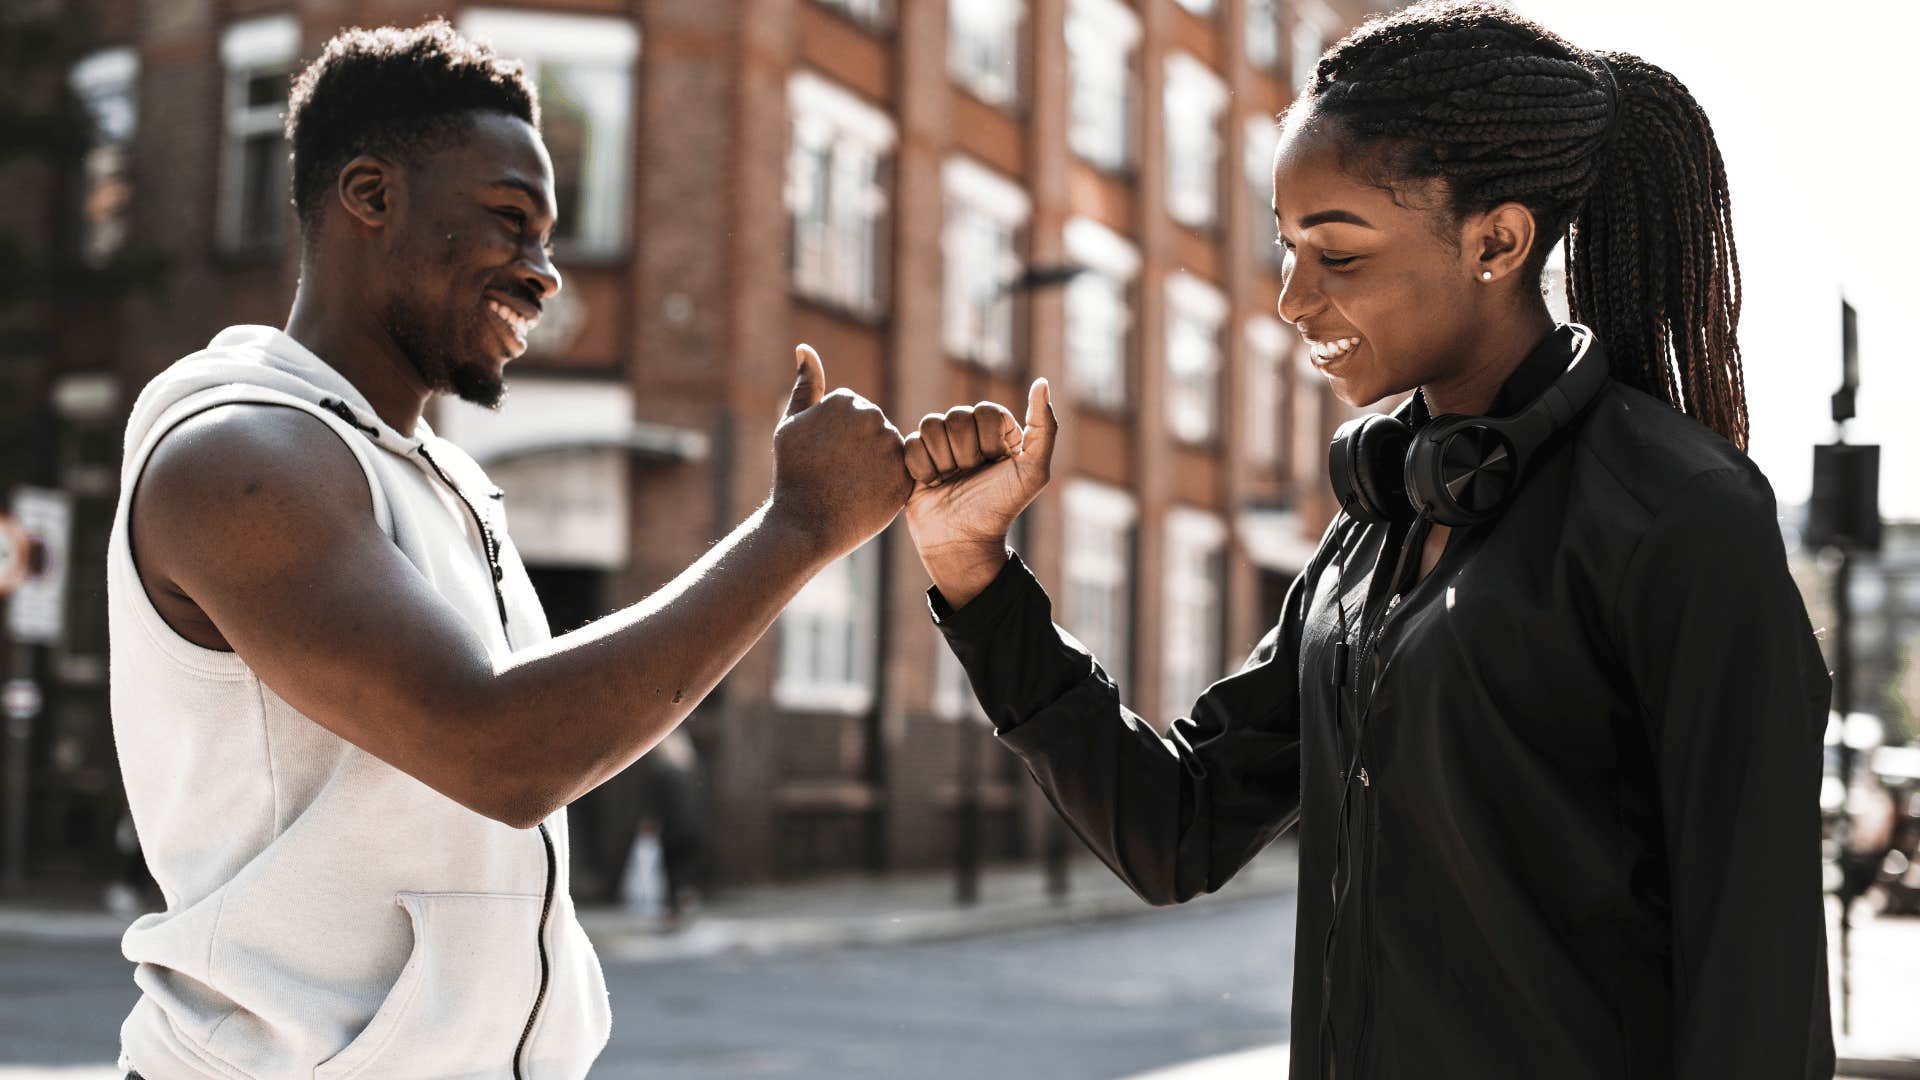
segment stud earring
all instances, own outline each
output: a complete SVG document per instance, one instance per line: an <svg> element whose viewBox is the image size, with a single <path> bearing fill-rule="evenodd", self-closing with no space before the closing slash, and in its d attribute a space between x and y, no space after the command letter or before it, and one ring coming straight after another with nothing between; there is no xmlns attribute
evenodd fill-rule
<svg viewBox="0 0 1920 1080"><path fill-rule="evenodd" d="M1483 281L1491 281L1494 277L1492 270L1483 270L1480 276Z"/></svg>

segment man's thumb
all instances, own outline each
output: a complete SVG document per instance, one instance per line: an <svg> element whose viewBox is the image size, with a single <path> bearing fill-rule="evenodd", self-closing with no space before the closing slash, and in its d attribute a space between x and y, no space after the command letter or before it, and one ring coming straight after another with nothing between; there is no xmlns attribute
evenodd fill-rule
<svg viewBox="0 0 1920 1080"><path fill-rule="evenodd" d="M1050 386L1046 378L1039 378L1031 385L1026 413L1024 437L1021 446L1021 459L1045 468L1050 462L1058 429L1058 422L1050 403Z"/></svg>
<svg viewBox="0 0 1920 1080"><path fill-rule="evenodd" d="M785 416L793 416L817 403L824 394L825 381L823 365L818 355L809 345L801 344L796 347L797 372L790 399Z"/></svg>

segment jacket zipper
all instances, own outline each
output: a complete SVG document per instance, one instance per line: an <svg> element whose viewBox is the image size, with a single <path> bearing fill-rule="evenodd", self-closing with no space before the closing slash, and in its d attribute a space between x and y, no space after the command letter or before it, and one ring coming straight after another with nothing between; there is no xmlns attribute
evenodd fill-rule
<svg viewBox="0 0 1920 1080"><path fill-rule="evenodd" d="M1375 802L1369 800L1371 777L1365 765L1364 732L1380 688L1380 672L1375 672L1355 735L1358 745L1358 778L1363 786L1358 795L1363 815L1360 844L1363 851L1355 856L1356 866L1364 866L1358 886L1364 928L1361 943L1361 963L1363 983L1360 1020L1353 1048L1353 1078L1362 1080L1370 1074L1371 1049L1370 1036L1376 993L1374 936L1376 923L1376 888L1378 814ZM1364 641L1359 660L1363 672L1369 660L1377 660L1377 647L1396 614L1403 598L1403 592L1394 592L1371 637Z"/></svg>
<svg viewBox="0 0 1920 1080"><path fill-rule="evenodd" d="M532 1032L544 1005L550 982L550 960L545 939L557 883L557 855L549 830L543 821L537 827L545 855L546 875L542 908L536 935L536 945L540 969L538 988L513 1056L512 1073L514 1080L525 1080L522 1059L528 1047ZM467 509L480 533L503 633L511 648L511 634L502 586L504 572L499 559L501 545L477 507L462 489L454 483L423 446L418 447L421 456L445 485L456 495Z"/></svg>

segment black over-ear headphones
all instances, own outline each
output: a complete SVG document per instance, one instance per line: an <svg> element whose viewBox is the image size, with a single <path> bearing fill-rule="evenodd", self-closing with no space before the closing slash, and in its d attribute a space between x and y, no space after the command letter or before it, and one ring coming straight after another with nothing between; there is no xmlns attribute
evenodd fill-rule
<svg viewBox="0 0 1920 1080"><path fill-rule="evenodd" d="M1454 414L1437 415L1415 430L1404 419L1414 408L1413 401L1393 415L1374 414L1350 420L1339 428L1330 445L1329 474L1340 508L1354 518L1372 525L1407 520L1423 515L1438 524L1452 527L1479 524L1496 516L1517 492L1528 460L1539 447L1592 401L1609 377L1603 355L1591 356L1594 333L1584 325L1573 323L1574 355L1567 368L1545 392L1513 416L1500 418Z"/></svg>

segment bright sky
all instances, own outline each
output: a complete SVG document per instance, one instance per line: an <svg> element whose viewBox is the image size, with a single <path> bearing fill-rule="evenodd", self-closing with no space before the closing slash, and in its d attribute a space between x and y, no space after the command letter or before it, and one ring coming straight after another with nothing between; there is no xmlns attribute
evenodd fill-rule
<svg viewBox="0 0 1920 1080"><path fill-rule="evenodd" d="M1803 501L1809 493L1812 445L1833 438L1828 399L1840 382L1840 299L1844 293L1859 313L1861 393L1848 441L1882 443L1880 501L1886 518L1920 519L1920 417L1905 412L1920 393L1920 357L1905 326L1920 306L1920 201L1913 190L1920 171L1920 97L1915 87L1920 6L1907 0L1837 0L1821 4L1757 4L1742 0L1514 0L1512 6L1583 47L1633 52L1669 70L1691 89L1713 123L1729 172L1744 293L1740 331L1753 431L1751 454L1770 478L1783 505Z"/></svg>

